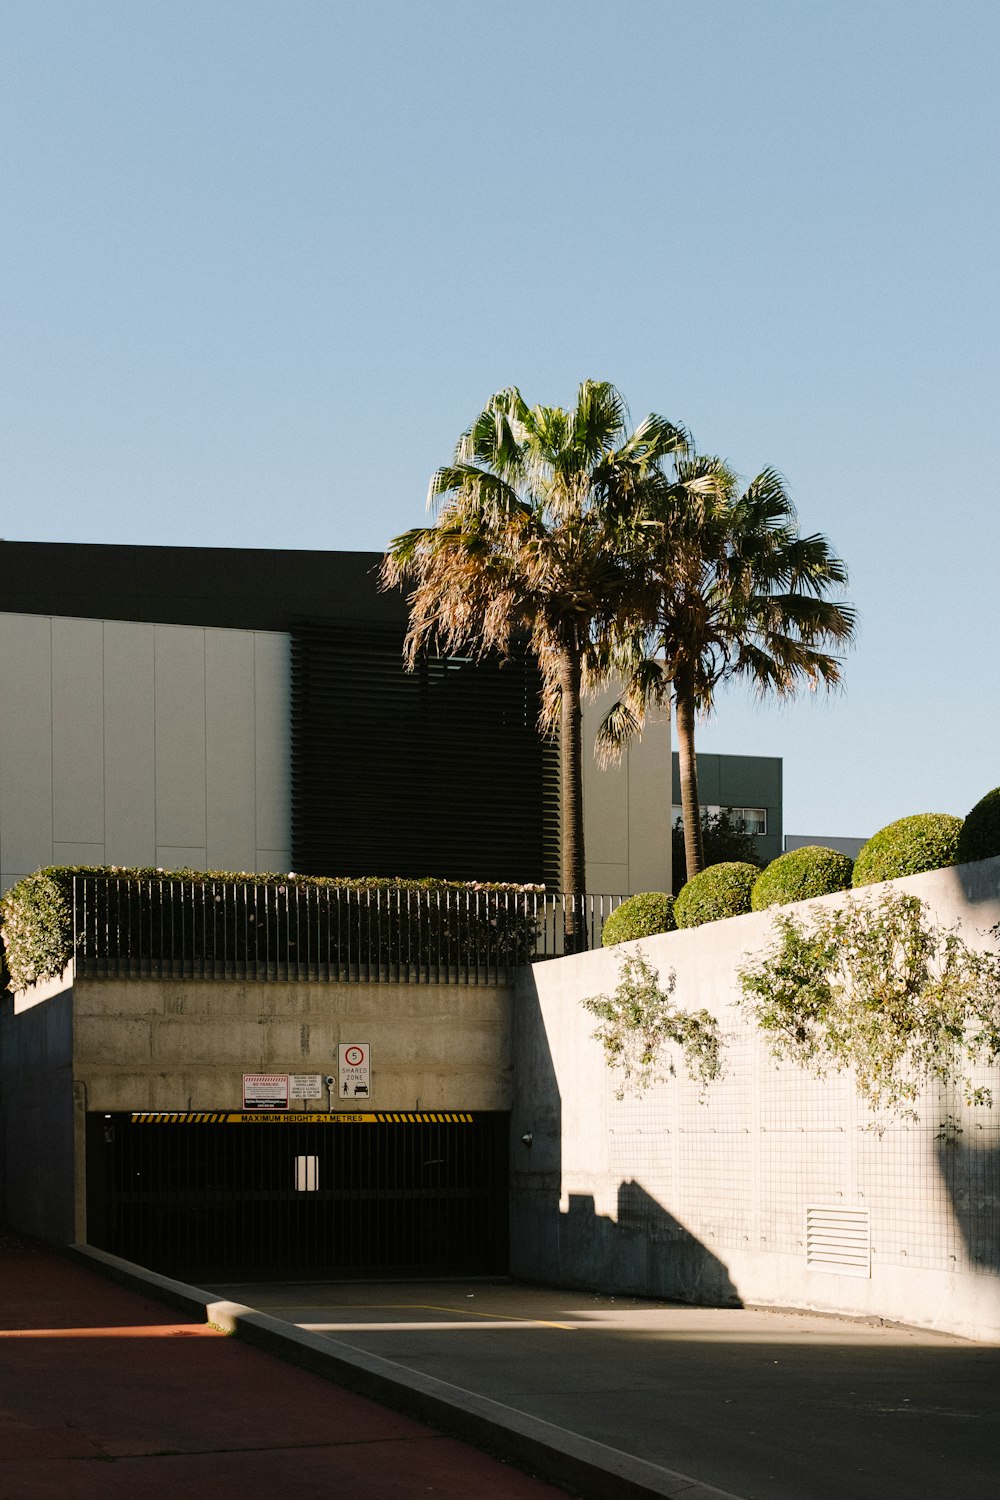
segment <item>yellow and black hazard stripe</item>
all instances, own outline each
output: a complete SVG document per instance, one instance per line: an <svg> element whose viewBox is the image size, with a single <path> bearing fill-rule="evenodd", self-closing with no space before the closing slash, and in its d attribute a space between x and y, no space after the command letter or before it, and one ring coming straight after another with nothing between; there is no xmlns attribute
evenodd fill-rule
<svg viewBox="0 0 1000 1500"><path fill-rule="evenodd" d="M436 1112L420 1112L410 1113L382 1112L370 1117L368 1117L380 1123L472 1123L473 1117L472 1113Z"/></svg>
<svg viewBox="0 0 1000 1500"><path fill-rule="evenodd" d="M317 1113L300 1111L190 1112L145 1111L130 1113L131 1124L272 1124L276 1125L311 1124L335 1125L370 1124L420 1124L429 1123L468 1124L474 1122L474 1114L467 1112L388 1112L366 1113L344 1111Z"/></svg>
<svg viewBox="0 0 1000 1500"><path fill-rule="evenodd" d="M150 1123L167 1124L190 1123L225 1123L229 1117L226 1112L171 1112L156 1111L152 1112L132 1112L131 1123Z"/></svg>

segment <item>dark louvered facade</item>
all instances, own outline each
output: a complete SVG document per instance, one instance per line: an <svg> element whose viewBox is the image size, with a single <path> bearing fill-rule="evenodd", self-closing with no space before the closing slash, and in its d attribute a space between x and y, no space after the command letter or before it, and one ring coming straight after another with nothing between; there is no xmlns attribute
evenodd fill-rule
<svg viewBox="0 0 1000 1500"><path fill-rule="evenodd" d="M403 667L403 629L390 624L325 620L296 624L292 631L292 844L294 869L305 874L420 876L558 884L558 810L555 755L538 734L539 679L535 664L523 657L505 663L425 656L411 672Z"/></svg>

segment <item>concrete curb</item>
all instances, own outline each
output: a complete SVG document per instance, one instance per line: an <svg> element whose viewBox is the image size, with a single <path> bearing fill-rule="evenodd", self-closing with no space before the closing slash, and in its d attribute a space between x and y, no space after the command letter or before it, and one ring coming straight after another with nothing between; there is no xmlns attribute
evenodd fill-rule
<svg viewBox="0 0 1000 1500"><path fill-rule="evenodd" d="M72 1245L66 1251L75 1261L142 1295L150 1296L191 1316L200 1317L260 1349L464 1441L556 1485L567 1487L585 1500L742 1500L737 1496L620 1451L471 1392L240 1304L216 1299L212 1294L153 1272L88 1245Z"/></svg>

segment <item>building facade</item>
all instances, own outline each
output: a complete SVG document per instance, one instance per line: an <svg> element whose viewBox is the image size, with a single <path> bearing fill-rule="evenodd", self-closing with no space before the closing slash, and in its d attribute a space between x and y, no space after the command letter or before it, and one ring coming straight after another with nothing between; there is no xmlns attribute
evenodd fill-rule
<svg viewBox="0 0 1000 1500"><path fill-rule="evenodd" d="M401 657L408 613L402 594L378 591L378 554L1 542L3 606L0 616L0 875L4 889L32 870L50 864L120 865L360 876L374 875L559 884L559 757L537 731L539 675L527 656L501 663L428 655L409 673ZM620 768L601 772L589 754L585 776L588 887L621 894L669 886L668 725L629 750ZM592 744L597 711L588 711L585 730Z"/></svg>

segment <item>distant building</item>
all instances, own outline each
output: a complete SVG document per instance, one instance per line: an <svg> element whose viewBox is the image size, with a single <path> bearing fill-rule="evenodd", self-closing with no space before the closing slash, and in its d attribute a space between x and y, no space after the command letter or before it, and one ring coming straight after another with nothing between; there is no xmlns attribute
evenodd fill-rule
<svg viewBox="0 0 1000 1500"><path fill-rule="evenodd" d="M696 754L700 803L703 811L714 815L724 810L754 836L760 862L763 866L783 852L782 804L783 800L782 759L778 757L762 757L738 755ZM678 753L672 752L672 824L682 820Z"/></svg>

